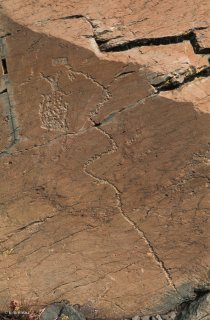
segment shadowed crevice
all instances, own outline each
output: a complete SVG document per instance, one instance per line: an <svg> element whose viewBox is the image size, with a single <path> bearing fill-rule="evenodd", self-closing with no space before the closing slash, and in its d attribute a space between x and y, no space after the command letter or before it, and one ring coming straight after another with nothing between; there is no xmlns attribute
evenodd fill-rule
<svg viewBox="0 0 210 320"><path fill-rule="evenodd" d="M101 51L110 52L117 52L126 51L136 47L149 46L154 46L165 45L176 44L181 43L185 41L190 41L195 53L198 54L210 54L210 48L201 48L198 43L197 40L195 31L198 30L204 30L208 28L206 27L198 27L183 34L179 35L168 36L152 38L144 38L127 41L123 42L124 43L113 45L108 42L113 39L103 40L102 40L96 35L95 34L95 39Z"/></svg>
<svg viewBox="0 0 210 320"><path fill-rule="evenodd" d="M5 87L0 93L0 95L2 95L3 100L3 104L8 122L8 124L10 132L10 143L2 150L0 150L0 157L7 155L10 153L10 149L19 141L18 136L18 129L16 123L16 119L13 110L13 106L11 102L11 99L9 87L10 87L8 75L8 69L6 56L5 39L1 37L0 42L1 62L3 75L3 79Z"/></svg>

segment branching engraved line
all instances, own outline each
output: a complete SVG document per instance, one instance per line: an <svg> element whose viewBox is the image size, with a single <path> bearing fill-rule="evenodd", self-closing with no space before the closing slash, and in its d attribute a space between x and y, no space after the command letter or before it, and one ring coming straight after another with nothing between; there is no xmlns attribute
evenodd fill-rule
<svg viewBox="0 0 210 320"><path fill-rule="evenodd" d="M111 135L106 132L100 127L94 127L101 133L107 137L110 142L111 146L109 150L94 156L85 163L84 167L84 171L87 175L95 180L100 184L106 184L108 185L114 190L116 198L117 207L122 217L139 235L144 241L148 248L152 258L162 271L166 278L169 285L177 292L177 290L170 275L165 266L163 262L161 261L151 243L147 238L145 234L129 216L124 212L122 203L121 194L120 190L111 182L105 179L103 179L95 175L89 170L88 171L88 167L96 161L100 159L105 155L109 155L112 154L118 150L118 146L117 144L111 136ZM94 124L94 122L91 117L90 119Z"/></svg>

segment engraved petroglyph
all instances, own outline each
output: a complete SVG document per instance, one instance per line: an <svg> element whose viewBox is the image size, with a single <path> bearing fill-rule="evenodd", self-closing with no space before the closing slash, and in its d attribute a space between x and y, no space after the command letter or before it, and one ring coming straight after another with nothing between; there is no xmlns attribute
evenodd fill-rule
<svg viewBox="0 0 210 320"><path fill-rule="evenodd" d="M41 78L43 79L50 84L52 92L51 94L42 95L42 100L39 105L39 114L41 122L41 128L51 130L60 131L64 131L67 129L66 118L69 104L64 100L64 96L65 94L59 90L58 83L59 77L59 73L54 74L56 75L50 76L45 76L45 75L41 73Z"/></svg>
<svg viewBox="0 0 210 320"><path fill-rule="evenodd" d="M59 58L53 58L52 60L52 64L53 66L66 65L68 64L68 59L65 57L61 57Z"/></svg>
<svg viewBox="0 0 210 320"><path fill-rule="evenodd" d="M63 100L63 97L61 93L57 92L54 92L50 95L44 95L42 96L42 100L40 104L39 115L40 115L41 125L42 128L50 130L65 131L67 127L66 122L66 118L68 107L68 103Z"/></svg>
<svg viewBox="0 0 210 320"><path fill-rule="evenodd" d="M54 74L56 75L50 76L46 76L42 73L40 74L41 78L42 79L49 83L53 92L56 91L60 90L58 88L59 73Z"/></svg>

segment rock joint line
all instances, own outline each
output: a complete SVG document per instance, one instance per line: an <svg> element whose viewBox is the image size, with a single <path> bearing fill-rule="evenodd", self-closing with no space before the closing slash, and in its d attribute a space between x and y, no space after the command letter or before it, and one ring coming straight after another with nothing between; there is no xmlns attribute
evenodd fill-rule
<svg viewBox="0 0 210 320"><path fill-rule="evenodd" d="M144 38L131 40L127 41L117 44L109 44L109 41L115 39L113 38L101 39L99 33L97 33L97 24L94 19L93 19L80 14L77 15L65 16L54 20L67 20L82 19L86 21L91 27L93 31L93 35L92 37L101 53L118 52L126 51L136 47L149 46L154 46L176 44L181 43L188 40L191 44L195 54L201 54L210 55L210 48L201 48L197 40L196 34L195 30L204 30L209 27L197 27L193 28L182 34L177 35L160 37L154 38ZM182 86L189 82L191 82L198 78L209 77L210 75L210 66L207 66L200 71L192 70L191 74L186 74L185 80L181 83L177 82L164 81L160 86L153 85L157 92L166 91L177 89ZM102 33L106 33L106 29L105 31Z"/></svg>
<svg viewBox="0 0 210 320"><path fill-rule="evenodd" d="M6 54L6 36L1 38L0 39L0 55L2 71L3 75L2 77L4 85L4 89L0 92L0 94L3 98L4 111L6 115L6 119L7 119L10 132L10 143L2 150L0 150L0 157L10 154L10 151L13 146L19 141L18 134L18 130L16 122L16 119L13 108L13 105L11 101L11 91L9 79L8 74L8 70Z"/></svg>

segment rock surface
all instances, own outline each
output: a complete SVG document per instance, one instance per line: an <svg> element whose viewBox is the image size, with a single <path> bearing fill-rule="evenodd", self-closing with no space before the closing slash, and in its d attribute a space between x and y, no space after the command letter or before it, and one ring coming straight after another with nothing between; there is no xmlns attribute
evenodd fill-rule
<svg viewBox="0 0 210 320"><path fill-rule="evenodd" d="M86 316L100 318L122 318L166 313L182 302L194 296L194 289L198 287L205 288L209 283L210 247L209 237L210 187L210 148L209 45L210 3L206 1L156 1L90 1L16 0L1 0L1 62L2 66L0 104L1 109L0 146L0 226L0 269L0 305L2 309L11 298L21 298L28 304L37 306L67 298L72 304L80 304Z"/></svg>
<svg viewBox="0 0 210 320"><path fill-rule="evenodd" d="M210 318L210 293L207 293L197 300L187 305L183 310L177 317L176 320L209 320Z"/></svg>
<svg viewBox="0 0 210 320"><path fill-rule="evenodd" d="M67 302L58 302L47 306L43 311L40 316L40 320L51 320L55 319L60 320L85 320L85 318L82 313L79 312L72 306Z"/></svg>

